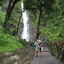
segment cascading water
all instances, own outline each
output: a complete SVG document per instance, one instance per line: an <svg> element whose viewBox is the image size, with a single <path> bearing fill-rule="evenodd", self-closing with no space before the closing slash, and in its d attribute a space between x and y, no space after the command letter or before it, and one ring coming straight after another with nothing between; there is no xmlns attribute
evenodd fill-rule
<svg viewBox="0 0 64 64"><path fill-rule="evenodd" d="M23 24L23 31L21 35L23 39L26 39L26 41L29 41L29 25L27 12L26 9L24 12L24 6L23 2L21 2L22 12L23 10L22 14L23 22L24 26Z"/></svg>

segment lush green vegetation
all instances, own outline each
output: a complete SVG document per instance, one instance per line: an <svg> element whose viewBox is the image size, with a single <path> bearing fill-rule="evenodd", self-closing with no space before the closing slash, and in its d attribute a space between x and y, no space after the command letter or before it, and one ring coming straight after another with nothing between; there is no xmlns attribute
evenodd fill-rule
<svg viewBox="0 0 64 64"><path fill-rule="evenodd" d="M47 42L51 50L51 53L57 57L63 60L64 60L64 0L23 0L24 4L24 10L28 10L28 11L30 14L30 20L31 20L33 25L35 26L33 26L35 29L36 39L41 38L43 40L44 40L46 36L48 39L48 41ZM25 42L17 37L19 28L20 21L22 14L20 1L18 0L9 0L9 4L7 10L7 12L0 11L0 50L1 52L8 51L12 51L17 49L18 48L24 47L22 46L25 45ZM1 10L4 0L1 0L0 4L0 8ZM12 3L12 7L11 5Z"/></svg>
<svg viewBox="0 0 64 64"><path fill-rule="evenodd" d="M2 26L4 20L5 14L2 12L0 12L0 13L2 17L0 17L0 52L4 52L13 51L17 50L19 48L23 48L24 44L23 46L24 42L23 40L18 40L20 39L16 36L11 35L5 32Z"/></svg>
<svg viewBox="0 0 64 64"><path fill-rule="evenodd" d="M0 6L2 6L5 0L0 0Z"/></svg>
<svg viewBox="0 0 64 64"><path fill-rule="evenodd" d="M14 27L8 27L9 31L9 33L14 34L12 35L17 35L18 33L20 21L22 14L21 7L21 3L20 2L16 3L16 4L11 14L11 15L10 19L8 23L12 26Z"/></svg>
<svg viewBox="0 0 64 64"><path fill-rule="evenodd" d="M9 34L7 34L3 32L1 33L0 31L0 52L1 52L14 51L19 48L22 48L23 47L22 42L23 41L19 42L19 39L16 37Z"/></svg>
<svg viewBox="0 0 64 64"><path fill-rule="evenodd" d="M36 19L32 21L37 24L36 28L37 27L40 29L35 32L39 32L40 33L39 36L42 40L44 40L46 36L48 38L48 42L47 42L51 50L51 53L57 57L63 60L64 60L64 7L63 9L64 3L63 5L64 1L64 0L37 0L33 1L35 0L28 1L30 0L26 1L28 0L24 0L25 5L25 9L30 11L33 17L31 18L36 18ZM41 12L41 16L40 14ZM28 4L29 3L31 4Z"/></svg>
<svg viewBox="0 0 64 64"><path fill-rule="evenodd" d="M7 29L3 28L4 20L5 22L6 12L1 11L2 9L3 1L5 0L2 0L0 3L1 4L0 7L1 7L0 14L0 52L5 52L14 51L20 48L23 48L24 47L24 43L25 41L20 39L17 35L16 31L17 31L18 28L16 27L19 27L18 24L20 22L21 12L21 5L20 4L22 3L19 2L16 4L12 12L10 19L8 23L8 25L12 25L12 28L9 27L7 31L5 30ZM5 3L7 6L6 2ZM14 31L14 36L13 34ZM15 33L16 33L16 34L15 35Z"/></svg>
<svg viewBox="0 0 64 64"><path fill-rule="evenodd" d="M64 13L64 11L63 11L64 9L63 9L63 5L62 2L64 2L63 0L60 1L56 0L53 8L54 8L52 12L48 14L48 16L46 18L44 17L43 22L42 23L43 25L46 25L42 27L41 32L45 38L47 36L49 41L48 43L50 44L50 47L53 55L55 55L57 57L61 59L64 60L64 14L63 13ZM45 19L46 19L46 20ZM46 21L46 22L45 22Z"/></svg>
<svg viewBox="0 0 64 64"><path fill-rule="evenodd" d="M5 17L5 13L0 11L0 25L2 26L4 22Z"/></svg>

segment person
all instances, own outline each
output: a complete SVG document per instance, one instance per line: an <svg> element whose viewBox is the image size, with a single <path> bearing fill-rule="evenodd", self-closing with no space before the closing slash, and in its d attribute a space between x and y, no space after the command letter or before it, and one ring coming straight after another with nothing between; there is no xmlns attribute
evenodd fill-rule
<svg viewBox="0 0 64 64"><path fill-rule="evenodd" d="M43 48L42 41L41 40L37 40L39 45L39 55L42 55Z"/></svg>
<svg viewBox="0 0 64 64"><path fill-rule="evenodd" d="M38 56L39 45L37 40L36 39L34 44L35 46L35 56Z"/></svg>
<svg viewBox="0 0 64 64"><path fill-rule="evenodd" d="M39 49L41 53L42 49L41 51L42 44L41 41L40 43L39 41Z"/></svg>
<svg viewBox="0 0 64 64"><path fill-rule="evenodd" d="M41 52L42 42L43 41L39 40L38 39L39 47L40 52Z"/></svg>

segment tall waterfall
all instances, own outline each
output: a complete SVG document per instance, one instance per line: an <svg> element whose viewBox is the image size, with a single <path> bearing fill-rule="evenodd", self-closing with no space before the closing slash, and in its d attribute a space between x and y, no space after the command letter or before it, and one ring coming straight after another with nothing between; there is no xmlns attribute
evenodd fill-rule
<svg viewBox="0 0 64 64"><path fill-rule="evenodd" d="M24 6L23 2L21 2L22 12L23 10L22 14L23 22L23 31L21 35L22 37L22 39L26 39L26 41L29 41L29 25L28 18L29 20L26 9L24 12Z"/></svg>

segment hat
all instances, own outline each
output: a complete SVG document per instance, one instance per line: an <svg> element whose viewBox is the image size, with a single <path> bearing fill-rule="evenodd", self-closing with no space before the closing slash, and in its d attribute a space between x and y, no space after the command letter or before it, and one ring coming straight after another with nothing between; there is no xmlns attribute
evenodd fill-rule
<svg viewBox="0 0 64 64"><path fill-rule="evenodd" d="M41 40L37 40L39 42L43 42Z"/></svg>

